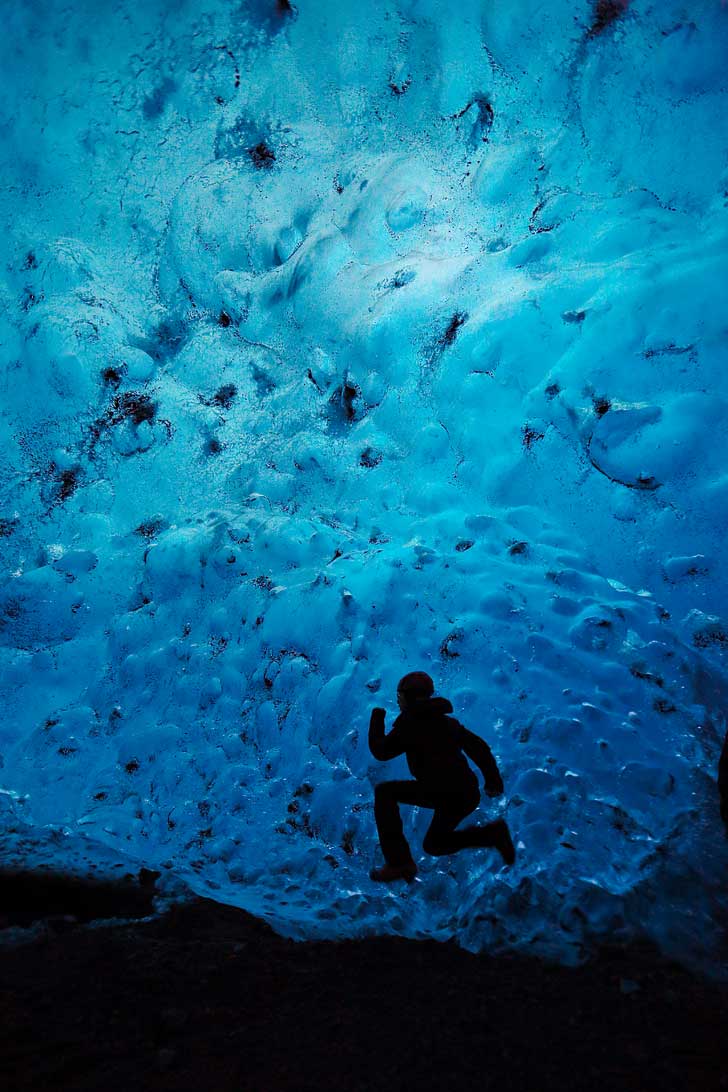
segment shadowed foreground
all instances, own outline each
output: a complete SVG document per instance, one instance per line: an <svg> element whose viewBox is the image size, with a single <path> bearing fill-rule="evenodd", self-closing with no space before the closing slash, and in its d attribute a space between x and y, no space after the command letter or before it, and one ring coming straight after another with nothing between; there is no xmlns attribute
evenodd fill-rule
<svg viewBox="0 0 728 1092"><path fill-rule="evenodd" d="M58 920L32 943L0 950L0 1082L15 1089L109 1090L202 1088L258 1092L326 1087L349 1091L379 1089L610 1089L711 1090L728 1088L723 1056L728 989L695 977L646 948L601 953L597 960L576 970L527 959L473 956L454 945L381 938L342 942L298 943L284 939L247 913L198 898L153 920L86 927Z"/></svg>

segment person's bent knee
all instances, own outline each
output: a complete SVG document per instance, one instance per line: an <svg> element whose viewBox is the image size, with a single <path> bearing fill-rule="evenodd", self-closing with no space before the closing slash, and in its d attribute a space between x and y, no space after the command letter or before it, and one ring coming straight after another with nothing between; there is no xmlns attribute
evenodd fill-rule
<svg viewBox="0 0 728 1092"><path fill-rule="evenodd" d="M449 851L447 847L437 839L429 838L426 836L423 842L423 849L428 855L437 856L446 855Z"/></svg>

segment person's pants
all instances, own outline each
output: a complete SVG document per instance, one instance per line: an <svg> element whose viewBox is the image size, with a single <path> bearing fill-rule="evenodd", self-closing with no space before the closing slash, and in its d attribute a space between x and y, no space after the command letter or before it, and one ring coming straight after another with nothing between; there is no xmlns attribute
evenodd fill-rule
<svg viewBox="0 0 728 1092"><path fill-rule="evenodd" d="M399 808L400 803L434 809L434 815L423 842L423 848L428 854L437 856L454 853L463 848L496 846L495 832L500 828L497 822L481 826L470 826L462 830L455 829L462 820L476 809L480 801L480 791L474 778L471 786L466 784L462 790L430 792L414 780L382 782L376 785L374 811L382 851L387 863L394 866L400 866L412 860L410 849L404 834Z"/></svg>

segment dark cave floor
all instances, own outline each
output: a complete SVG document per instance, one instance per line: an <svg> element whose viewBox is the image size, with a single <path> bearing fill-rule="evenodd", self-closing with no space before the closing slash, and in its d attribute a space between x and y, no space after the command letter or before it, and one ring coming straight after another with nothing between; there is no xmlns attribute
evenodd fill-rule
<svg viewBox="0 0 728 1092"><path fill-rule="evenodd" d="M728 987L692 975L646 946L604 951L584 967L571 969L530 958L475 956L454 945L383 937L341 942L298 943L282 938L246 912L196 898L152 919L84 925L58 917L49 919L32 942L0 947L0 1078L6 1088L84 1090L199 1089L268 1092L328 1087L354 1092L366 1090L513 1088L529 1092L536 1089L700 1090L728 1089L725 1049ZM145 904L128 884L118 890L130 913L144 913ZM19 924L18 909L6 913L1 925Z"/></svg>

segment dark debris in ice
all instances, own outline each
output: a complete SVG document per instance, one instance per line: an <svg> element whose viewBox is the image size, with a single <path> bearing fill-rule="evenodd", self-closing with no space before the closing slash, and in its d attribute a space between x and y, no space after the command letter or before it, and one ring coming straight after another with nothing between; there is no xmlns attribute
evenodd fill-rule
<svg viewBox="0 0 728 1092"><path fill-rule="evenodd" d="M722 628L705 628L694 633L693 638L693 643L697 648L706 649L713 647L718 647L722 649L728 649L728 634Z"/></svg>
<svg viewBox="0 0 728 1092"><path fill-rule="evenodd" d="M522 427L522 444L527 450L531 449L534 443L544 439L544 432L540 431L532 426L527 424Z"/></svg>
<svg viewBox="0 0 728 1092"><path fill-rule="evenodd" d="M79 467L72 467L59 470L53 462L49 468L49 474L55 485L55 495L51 502L51 507L64 502L71 498L77 489L81 472Z"/></svg>
<svg viewBox="0 0 728 1092"><path fill-rule="evenodd" d="M438 341L438 346L442 349L449 347L454 344L460 329L466 322L469 316L466 312L455 312L452 317L446 329Z"/></svg>
<svg viewBox="0 0 728 1092"><path fill-rule="evenodd" d="M457 629L451 632L442 642L439 649L440 655L443 659L450 659L457 658L461 655L456 646L463 639L464 635L463 630Z"/></svg>
<svg viewBox="0 0 728 1092"><path fill-rule="evenodd" d="M157 410L157 404L146 394L136 391L129 391L115 396L111 404L103 417L97 420L92 428L100 433L103 428L116 426L126 420L130 420L135 425L139 425L145 421L154 421Z"/></svg>
<svg viewBox="0 0 728 1092"><path fill-rule="evenodd" d="M210 399L202 394L198 395L200 402L208 407L212 407L216 406L225 409L230 408L238 392L234 383L228 383L222 385Z"/></svg>
<svg viewBox="0 0 728 1092"><path fill-rule="evenodd" d="M261 30L266 34L273 37L283 29L286 24L296 19L298 15L298 8L287 0L247 0L244 6L247 17Z"/></svg>
<svg viewBox="0 0 728 1092"><path fill-rule="evenodd" d="M119 387L126 369L125 367L118 367L110 365L103 369L102 374L102 379L105 384L115 389Z"/></svg>
<svg viewBox="0 0 728 1092"><path fill-rule="evenodd" d="M509 555L514 557L521 556L527 556L529 548L527 541L520 540L512 543L509 547L508 551Z"/></svg>
<svg viewBox="0 0 728 1092"><path fill-rule="evenodd" d="M393 95L398 97L404 95L411 85L412 81L411 75L408 75L406 79L400 83L398 83L393 80L389 80L389 87Z"/></svg>
<svg viewBox="0 0 728 1092"><path fill-rule="evenodd" d="M461 110L449 117L458 122L465 118L472 119L472 126L470 136L471 143L474 145L480 142L487 143L494 121L494 109L487 96L481 94L473 96Z"/></svg>
<svg viewBox="0 0 728 1092"><path fill-rule="evenodd" d="M19 518L17 516L9 518L0 518L0 538L6 538L11 536L14 532L19 523Z"/></svg>
<svg viewBox="0 0 728 1092"><path fill-rule="evenodd" d="M368 447L361 453L359 461L360 466L368 468L373 468L379 465L382 461L382 455L379 453L374 451L371 447Z"/></svg>
<svg viewBox="0 0 728 1092"><path fill-rule="evenodd" d="M594 9L593 20L588 32L588 37L595 37L601 34L624 14L629 4L629 0L597 0Z"/></svg>
<svg viewBox="0 0 728 1092"><path fill-rule="evenodd" d="M258 170L266 170L272 168L276 158L274 151L269 146L265 141L261 141L247 150L250 159L254 167Z"/></svg>
<svg viewBox="0 0 728 1092"><path fill-rule="evenodd" d="M329 404L335 417L348 424L364 416L364 408L360 406L361 400L361 392L357 386L350 382L345 382L334 390L329 400Z"/></svg>
<svg viewBox="0 0 728 1092"><path fill-rule="evenodd" d="M160 517L154 517L143 521L134 529L134 533L139 536L148 539L154 538L162 530L167 526L167 521Z"/></svg>
<svg viewBox="0 0 728 1092"><path fill-rule="evenodd" d="M640 664L633 664L630 668L630 672L633 677L650 682L660 688L664 687L664 679L660 676L647 671Z"/></svg>

